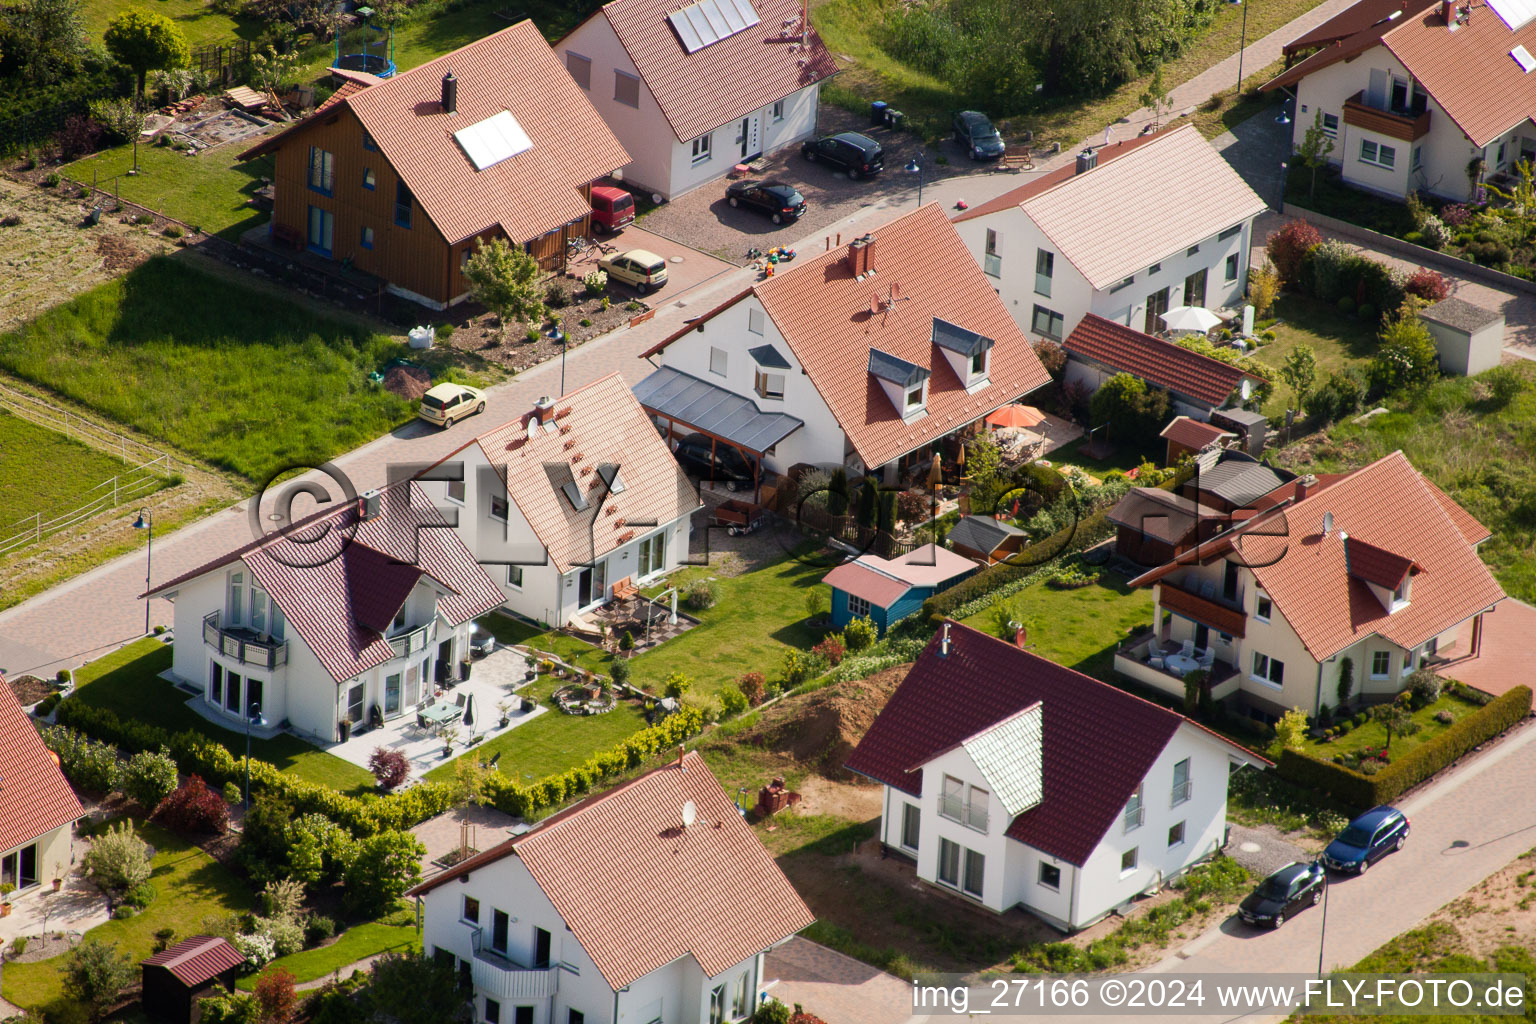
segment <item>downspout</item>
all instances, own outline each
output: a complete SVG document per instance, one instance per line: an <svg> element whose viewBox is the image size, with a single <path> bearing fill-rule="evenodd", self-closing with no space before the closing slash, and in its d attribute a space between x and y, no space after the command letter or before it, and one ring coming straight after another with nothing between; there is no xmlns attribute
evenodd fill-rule
<svg viewBox="0 0 1536 1024"><path fill-rule="evenodd" d="M615 990L614 995L613 1013L612 1017L611 1024L618 1024L618 1019L620 990Z"/></svg>
<svg viewBox="0 0 1536 1024"><path fill-rule="evenodd" d="M890 786L883 786L884 792L881 833L880 838L882 849L887 845L887 837L889 829L890 817Z"/></svg>
<svg viewBox="0 0 1536 1024"><path fill-rule="evenodd" d="M1073 879L1067 923L1069 930L1074 930L1076 926L1078 885L1080 870L1079 866L1073 865Z"/></svg>
<svg viewBox="0 0 1536 1024"><path fill-rule="evenodd" d="M1320 660L1317 664L1316 691L1315 694L1313 714L1315 715L1321 706L1321 690L1324 662Z"/></svg>

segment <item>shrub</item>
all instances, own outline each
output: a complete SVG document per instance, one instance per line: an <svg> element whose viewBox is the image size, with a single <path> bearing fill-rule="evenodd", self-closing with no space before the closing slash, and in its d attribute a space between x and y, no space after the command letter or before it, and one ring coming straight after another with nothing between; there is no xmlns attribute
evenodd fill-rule
<svg viewBox="0 0 1536 1024"><path fill-rule="evenodd" d="M753 1017L753 1024L789 1024L791 1017L790 1007L781 1001L770 996L758 1008Z"/></svg>
<svg viewBox="0 0 1536 1024"><path fill-rule="evenodd" d="M608 283L608 274L600 269L596 269L584 276L582 280L586 294L593 296L599 295L606 290Z"/></svg>
<svg viewBox="0 0 1536 1024"><path fill-rule="evenodd" d="M1374 322L1377 316L1377 312L1376 307L1367 301L1366 303L1361 303L1357 309L1357 314L1359 318L1368 322Z"/></svg>
<svg viewBox="0 0 1536 1024"><path fill-rule="evenodd" d="M1250 268L1248 293L1249 301L1253 304L1256 316L1261 317L1267 316L1278 296L1283 283L1280 275L1272 263L1267 261L1260 267ZM1231 330L1223 329L1222 336L1224 340L1230 340L1232 336Z"/></svg>
<svg viewBox="0 0 1536 1024"><path fill-rule="evenodd" d="M728 683L721 688L720 697L723 711L725 715L733 717L742 713L749 707L748 699L738 686Z"/></svg>
<svg viewBox="0 0 1536 1024"><path fill-rule="evenodd" d="M835 667L841 662L846 652L846 648L843 638L840 634L834 633L829 635L812 647L812 651L826 660L830 666Z"/></svg>
<svg viewBox="0 0 1536 1024"><path fill-rule="evenodd" d="M828 605L828 596L821 586L814 586L806 592L803 603L808 618L814 620L826 613Z"/></svg>
<svg viewBox="0 0 1536 1024"><path fill-rule="evenodd" d="M1138 377L1121 372L1103 382L1090 399L1090 413L1094 422L1107 424L1111 439L1124 443L1138 443L1147 436L1156 436L1170 418L1168 393L1160 388L1150 387Z"/></svg>
<svg viewBox="0 0 1536 1024"><path fill-rule="evenodd" d="M306 945L313 947L325 942L334 937L336 928L335 922L331 917L320 914L311 914L306 919L304 925L304 936Z"/></svg>
<svg viewBox="0 0 1536 1024"><path fill-rule="evenodd" d="M218 995L199 999L200 1017L201 1024L261 1024L261 1008L254 994L245 992L225 992L221 990Z"/></svg>
<svg viewBox="0 0 1536 1024"><path fill-rule="evenodd" d="M627 685L632 675L632 667L627 659L617 658L612 663L609 670L612 681L615 686Z"/></svg>
<svg viewBox="0 0 1536 1024"><path fill-rule="evenodd" d="M79 788L91 793L106 794L115 789L121 776L121 767L116 750L111 744L92 740L72 729L62 726L55 726L42 731L45 744L59 756L61 768L67 779Z"/></svg>
<svg viewBox="0 0 1536 1024"><path fill-rule="evenodd" d="M387 790L393 790L405 782L410 772L410 762L401 751L380 746L375 748L370 754L368 767L381 787Z"/></svg>
<svg viewBox="0 0 1536 1024"><path fill-rule="evenodd" d="M1040 362L1054 380L1060 381L1067 359L1066 353L1060 344L1049 339L1041 339L1033 342L1033 349Z"/></svg>
<svg viewBox="0 0 1536 1024"><path fill-rule="evenodd" d="M542 335L537 326L529 326L524 333L524 339L528 344L537 343Z"/></svg>
<svg viewBox="0 0 1536 1024"><path fill-rule="evenodd" d="M1343 296L1338 299L1337 306L1340 312L1346 315L1352 315L1355 310L1355 303L1354 299L1348 296Z"/></svg>
<svg viewBox="0 0 1536 1024"><path fill-rule="evenodd" d="M1266 250L1269 260L1287 287L1297 287L1304 258L1312 249L1323 241L1321 233L1306 221L1297 219L1289 222L1277 231L1270 234L1266 241Z"/></svg>
<svg viewBox="0 0 1536 1024"><path fill-rule="evenodd" d="M174 224L169 224L163 229L162 234L166 237L174 239L183 237L184 232L181 226ZM160 633L164 632L164 626L157 626L156 628Z"/></svg>
<svg viewBox="0 0 1536 1024"><path fill-rule="evenodd" d="M1466 203L1452 203L1442 208L1439 215L1443 222L1450 227L1455 228L1461 227L1465 222L1471 218L1473 211Z"/></svg>
<svg viewBox="0 0 1536 1024"><path fill-rule="evenodd" d="M632 651L635 646L635 641L631 631L626 630L623 634L619 642L619 648L623 651Z"/></svg>
<svg viewBox="0 0 1536 1024"><path fill-rule="evenodd" d="M1434 719L1439 723L1448 725L1453 723L1456 719L1455 713L1448 709L1443 709L1435 713Z"/></svg>
<svg viewBox="0 0 1536 1024"><path fill-rule="evenodd" d="M1381 346L1366 370L1372 395L1387 395L1403 389L1420 388L1434 381L1439 375L1438 356L1432 335L1417 317L1403 317L1389 323L1380 333Z"/></svg>
<svg viewBox="0 0 1536 1024"><path fill-rule="evenodd" d="M445 322L436 326L434 330L434 335L437 340L446 342L451 338L455 331L455 324Z"/></svg>
<svg viewBox="0 0 1536 1024"><path fill-rule="evenodd" d="M855 618L846 624L843 631L843 642L848 653L858 653L866 650L874 644L878 637L878 630L871 617L865 616L861 618Z"/></svg>
<svg viewBox="0 0 1536 1024"><path fill-rule="evenodd" d="M103 943L93 939L89 939L69 952L61 968L69 993L88 1005L93 1019L100 1018L108 1007L116 1003L122 994L138 977L138 966L127 953L118 951L116 942Z"/></svg>
<svg viewBox="0 0 1536 1024"><path fill-rule="evenodd" d="M1425 219L1424 223L1420 229L1424 245L1429 248L1439 250L1445 248L1450 241L1452 236L1450 230L1440 217L1430 214Z"/></svg>
<svg viewBox="0 0 1536 1024"><path fill-rule="evenodd" d="M260 895L260 904L263 914L269 918L287 920L297 920L303 907L304 899L304 888L301 882L292 878L272 880L265 885Z"/></svg>
<svg viewBox="0 0 1536 1024"><path fill-rule="evenodd" d="M1407 292L1431 303L1439 302L1448 297L1450 293L1450 282L1440 273L1421 266L1409 278L1405 286Z"/></svg>
<svg viewBox="0 0 1536 1024"><path fill-rule="evenodd" d="M1407 681L1409 691L1424 705L1432 704L1440 698L1442 689L1442 681L1440 677L1428 668L1420 667L1411 674Z"/></svg>
<svg viewBox="0 0 1536 1024"><path fill-rule="evenodd" d="M53 188L58 187L62 180L62 176L57 172L51 172L44 177L40 186L47 188Z"/></svg>
<svg viewBox="0 0 1536 1024"><path fill-rule="evenodd" d="M236 948L245 958L250 968L255 969L262 967L275 957L272 938L264 933L236 935L232 940Z"/></svg>
<svg viewBox="0 0 1536 1024"><path fill-rule="evenodd" d="M1365 724L1369 717L1367 712L1362 711L1356 713L1352 719L1353 725L1356 727L1360 727Z"/></svg>
<svg viewBox="0 0 1536 1024"><path fill-rule="evenodd" d="M83 867L88 878L102 891L115 894L123 893L147 881L151 873L151 867L147 844L137 836L130 821L125 820L111 826L95 837L83 860Z"/></svg>
<svg viewBox="0 0 1536 1024"><path fill-rule="evenodd" d="M1358 284L1365 259L1344 243L1335 239L1330 239L1311 249L1305 261L1305 287L1315 297L1325 302L1336 303Z"/></svg>
<svg viewBox="0 0 1536 1024"><path fill-rule="evenodd" d="M1492 404L1501 408L1509 404L1527 385L1526 379L1520 371L1511 366L1500 365L1490 369L1480 376L1479 380L1487 386Z"/></svg>
<svg viewBox="0 0 1536 1024"><path fill-rule="evenodd" d="M739 687L751 706L755 707L761 704L765 698L766 690L766 680L762 672L750 672L743 675L739 681Z"/></svg>
<svg viewBox="0 0 1536 1024"><path fill-rule="evenodd" d="M783 677L785 689L792 689L799 686L820 674L827 666L826 660L816 652L806 652L790 649L785 652L782 664Z"/></svg>
<svg viewBox="0 0 1536 1024"><path fill-rule="evenodd" d="M232 805L243 802L243 794L240 786L234 782L231 781L224 784L221 795L226 802Z"/></svg>
<svg viewBox="0 0 1536 1024"><path fill-rule="evenodd" d="M255 998L260 1006L262 1024L286 1024L295 1014L298 1008L298 996L296 991L294 975L282 966L266 970L257 978L254 989Z"/></svg>
<svg viewBox="0 0 1536 1024"><path fill-rule="evenodd" d="M99 144L102 133L101 126L89 118L81 115L70 115L56 137L62 156L68 161L95 151Z"/></svg>
<svg viewBox="0 0 1536 1024"><path fill-rule="evenodd" d="M1341 736L1346 735L1354 728L1349 720L1345 720L1335 727L1337 735Z"/></svg>
<svg viewBox="0 0 1536 1024"><path fill-rule="evenodd" d="M714 607L718 599L718 588L713 581L705 579L699 579L691 582L683 590L683 602L688 609L695 611L702 611Z"/></svg>
<svg viewBox="0 0 1536 1024"><path fill-rule="evenodd" d="M346 871L346 901L351 908L367 912L375 912L392 904L421 878L420 859L426 852L415 836L405 831L387 830L361 840L358 845L357 855Z"/></svg>
<svg viewBox="0 0 1536 1024"><path fill-rule="evenodd" d="M274 958L287 956L300 951L304 948L304 931L297 919L289 917L277 918L256 917L252 920L254 933L266 936L271 941Z"/></svg>
<svg viewBox="0 0 1536 1024"><path fill-rule="evenodd" d="M228 830L228 805L224 798L207 786L201 777L192 775L156 808L153 817L168 828L181 833L201 833L222 834Z"/></svg>
<svg viewBox="0 0 1536 1024"><path fill-rule="evenodd" d="M688 692L692 685L691 677L680 671L675 670L666 677L663 686L663 692L665 696L676 699L680 699Z"/></svg>
<svg viewBox="0 0 1536 1024"><path fill-rule="evenodd" d="M544 303L547 307L554 309L562 308L569 305L570 297L564 288L557 282L552 281L546 288Z"/></svg>
<svg viewBox="0 0 1536 1024"><path fill-rule="evenodd" d="M156 887L147 881L138 884L126 891L122 897L122 904L138 910L144 910L152 903L158 894Z"/></svg>
<svg viewBox="0 0 1536 1024"><path fill-rule="evenodd" d="M1352 415L1359 410L1365 394L1364 384L1354 370L1339 370L1333 372L1324 384L1306 397L1305 408L1307 413L1327 423ZM1347 692L1340 693L1340 702L1347 700Z"/></svg>
<svg viewBox="0 0 1536 1024"><path fill-rule="evenodd" d="M147 809L154 809L176 789L178 777L177 764L167 751L158 752L140 751L130 758L123 774L122 785L126 794Z"/></svg>

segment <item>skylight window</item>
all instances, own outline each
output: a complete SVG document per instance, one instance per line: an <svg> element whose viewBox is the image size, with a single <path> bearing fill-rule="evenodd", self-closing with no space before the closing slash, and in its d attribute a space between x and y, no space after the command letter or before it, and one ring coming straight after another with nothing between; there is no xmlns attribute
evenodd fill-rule
<svg viewBox="0 0 1536 1024"><path fill-rule="evenodd" d="M477 170L483 170L531 148L533 143L510 112L504 111L454 133L455 138Z"/></svg>
<svg viewBox="0 0 1536 1024"><path fill-rule="evenodd" d="M1512 32L1517 30L1536 17L1536 0L1488 0L1488 4Z"/></svg>
<svg viewBox="0 0 1536 1024"><path fill-rule="evenodd" d="M561 488L566 497L570 502L575 511L584 511L588 506L588 502L579 485L574 479L561 484Z"/></svg>
<svg viewBox="0 0 1536 1024"><path fill-rule="evenodd" d="M1526 74L1536 69L1536 60L1523 45L1518 45L1509 53Z"/></svg>
<svg viewBox="0 0 1536 1024"><path fill-rule="evenodd" d="M620 474L618 465L604 464L598 467L598 472L611 494L617 494L623 492L627 487Z"/></svg>
<svg viewBox="0 0 1536 1024"><path fill-rule="evenodd" d="M692 53L759 23L760 19L748 0L699 0L692 4L672 13L667 16L687 52Z"/></svg>

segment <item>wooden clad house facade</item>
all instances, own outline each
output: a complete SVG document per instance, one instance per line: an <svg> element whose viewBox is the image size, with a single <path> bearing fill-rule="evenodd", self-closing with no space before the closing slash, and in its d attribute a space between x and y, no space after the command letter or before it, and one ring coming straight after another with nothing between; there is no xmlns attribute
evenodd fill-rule
<svg viewBox="0 0 1536 1024"><path fill-rule="evenodd" d="M271 231L275 239L381 278L395 292L439 310L467 296L462 263L480 242L499 236L524 247L547 269L563 268L568 240L588 234L591 185L629 158L531 22L523 22L387 81L347 71L339 90L312 115L243 154L242 159L274 154L274 207Z"/></svg>

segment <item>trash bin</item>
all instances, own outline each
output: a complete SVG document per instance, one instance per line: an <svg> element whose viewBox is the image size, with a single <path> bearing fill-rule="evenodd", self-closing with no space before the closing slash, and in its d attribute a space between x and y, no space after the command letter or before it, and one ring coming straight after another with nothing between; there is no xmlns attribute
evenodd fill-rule
<svg viewBox="0 0 1536 1024"><path fill-rule="evenodd" d="M885 124L885 115L888 105L885 101L876 100L871 103L871 120L873 125L880 126Z"/></svg>
<svg viewBox="0 0 1536 1024"><path fill-rule="evenodd" d="M888 126L894 129L903 129L905 122L905 116L903 112L896 110L887 110L886 115L886 122Z"/></svg>

